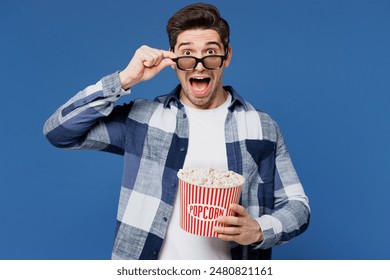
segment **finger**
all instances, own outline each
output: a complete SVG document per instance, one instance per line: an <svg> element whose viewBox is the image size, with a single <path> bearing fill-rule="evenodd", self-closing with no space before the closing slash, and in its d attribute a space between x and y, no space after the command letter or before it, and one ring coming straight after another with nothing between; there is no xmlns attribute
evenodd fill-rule
<svg viewBox="0 0 390 280"><path fill-rule="evenodd" d="M161 50L155 49L145 45L143 46L141 46L137 51L137 53L142 61L145 67L152 67L159 64L163 57L163 54Z"/></svg>
<svg viewBox="0 0 390 280"><path fill-rule="evenodd" d="M149 67L157 66L161 61L163 59L162 54L152 50L150 50L150 51L144 54L143 61L144 66Z"/></svg>
<svg viewBox="0 0 390 280"><path fill-rule="evenodd" d="M218 222L222 224L225 224L238 226L242 224L240 221L241 217L239 216L233 215L235 216L219 216L217 219Z"/></svg>
<svg viewBox="0 0 390 280"><path fill-rule="evenodd" d="M157 65L156 66L157 69L156 69L158 72L162 70L163 69L168 66L175 65L175 61L174 63L171 59L165 58L167 59L164 59Z"/></svg>
<svg viewBox="0 0 390 280"><path fill-rule="evenodd" d="M163 54L164 59L165 58L169 58L172 59L177 57L177 55L171 51L169 51L161 50Z"/></svg>
<svg viewBox="0 0 390 280"><path fill-rule="evenodd" d="M218 226L220 227L214 227L214 232L219 233L217 234L232 235L237 235L241 234L241 230L242 231L240 227L222 227Z"/></svg>
<svg viewBox="0 0 390 280"><path fill-rule="evenodd" d="M146 54L147 59L143 62L146 67L150 67L157 66L159 71L160 70L168 66L175 65L175 62L172 61L172 59L177 57L177 55L169 51L159 50L153 50Z"/></svg>
<svg viewBox="0 0 390 280"><path fill-rule="evenodd" d="M233 235L219 234L218 237L220 240L227 241L234 241L238 243L239 239L239 236L237 235Z"/></svg>
<svg viewBox="0 0 390 280"><path fill-rule="evenodd" d="M234 211L237 215L242 216L247 216L248 214L244 207L238 204L234 203L233 203L231 204L230 205L230 210Z"/></svg>
<svg viewBox="0 0 390 280"><path fill-rule="evenodd" d="M239 236L237 235L231 235L221 234L217 237L221 239L221 240L228 241L235 241L239 240Z"/></svg>
<svg viewBox="0 0 390 280"><path fill-rule="evenodd" d="M176 64L172 59L176 58L177 56L177 55L170 51L167 51L161 50L162 55L163 59L161 61L158 66L160 72L164 67L171 66L176 65Z"/></svg>
<svg viewBox="0 0 390 280"><path fill-rule="evenodd" d="M167 55L165 52L165 51L157 49L152 49L151 52L152 58L153 56L154 65L159 65L163 59L165 59Z"/></svg>

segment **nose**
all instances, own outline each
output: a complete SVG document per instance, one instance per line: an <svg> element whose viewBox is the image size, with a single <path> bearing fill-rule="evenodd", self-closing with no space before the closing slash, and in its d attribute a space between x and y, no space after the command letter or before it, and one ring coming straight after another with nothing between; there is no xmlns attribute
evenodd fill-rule
<svg viewBox="0 0 390 280"><path fill-rule="evenodd" d="M199 71L203 71L205 69L203 65L202 61L197 61L197 63L194 69L195 70Z"/></svg>

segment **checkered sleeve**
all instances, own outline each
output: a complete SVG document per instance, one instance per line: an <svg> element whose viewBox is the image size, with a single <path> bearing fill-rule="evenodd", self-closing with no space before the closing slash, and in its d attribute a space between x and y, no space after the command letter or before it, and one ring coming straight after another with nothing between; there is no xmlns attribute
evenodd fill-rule
<svg viewBox="0 0 390 280"><path fill-rule="evenodd" d="M262 229L264 238L263 242L257 248L268 249L275 245L278 245L288 241L305 231L308 226L310 215L310 209L308 199L300 182L292 163L290 156L288 152L280 129L274 122L277 140L276 147L274 189L274 208L269 214L264 215L257 219Z"/></svg>
<svg viewBox="0 0 390 280"><path fill-rule="evenodd" d="M95 84L90 86L79 92L67 102L55 111L55 112L45 123L43 131L50 143L57 147L72 149L86 149L99 150L123 154L124 144L124 131L125 121L131 104L120 106L115 106L115 102L122 96L130 93L130 90L126 91L122 90L118 73L117 72L103 78Z"/></svg>

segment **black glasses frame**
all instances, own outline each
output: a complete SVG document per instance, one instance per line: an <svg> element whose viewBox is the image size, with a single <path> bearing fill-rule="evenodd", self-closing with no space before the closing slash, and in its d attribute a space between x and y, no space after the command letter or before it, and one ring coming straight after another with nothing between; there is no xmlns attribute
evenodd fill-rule
<svg viewBox="0 0 390 280"><path fill-rule="evenodd" d="M172 59L176 64L179 70L189 71L194 69L197 67L198 63L202 63L203 67L209 70L217 70L221 68L223 64L223 63L226 59L228 54L227 51L226 51L224 55L213 55L205 56L201 58L199 58L192 56L183 56ZM212 68L208 67L204 64L204 60L211 57L217 57L221 58L221 63L218 67L214 67ZM179 59L183 59L181 58L190 58L195 59L195 64L193 67L189 68L181 68L178 63Z"/></svg>

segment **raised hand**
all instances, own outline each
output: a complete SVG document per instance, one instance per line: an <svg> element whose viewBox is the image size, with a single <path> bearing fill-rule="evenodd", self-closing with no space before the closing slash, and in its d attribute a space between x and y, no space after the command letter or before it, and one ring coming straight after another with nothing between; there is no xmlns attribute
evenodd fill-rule
<svg viewBox="0 0 390 280"><path fill-rule="evenodd" d="M119 75L123 89L127 89L131 87L140 82L144 81L149 80L159 73L163 68L176 64L170 59L176 58L176 54L170 51L168 51L152 48L145 45L137 49L133 57L125 69L119 73Z"/></svg>

